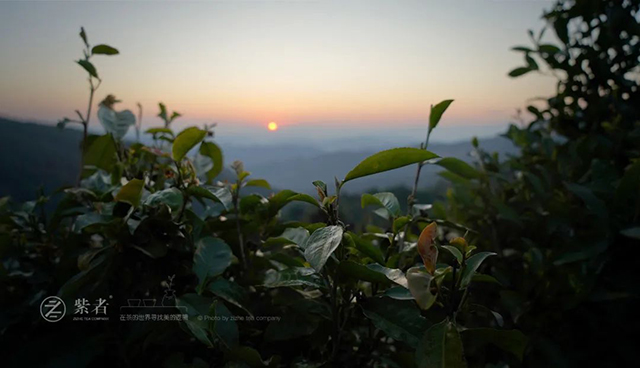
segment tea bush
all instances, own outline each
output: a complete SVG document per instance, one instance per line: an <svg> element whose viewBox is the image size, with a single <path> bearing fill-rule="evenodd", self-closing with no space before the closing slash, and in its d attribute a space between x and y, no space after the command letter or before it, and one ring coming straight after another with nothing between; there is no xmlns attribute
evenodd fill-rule
<svg viewBox="0 0 640 368"><path fill-rule="evenodd" d="M545 16L558 43L544 42L544 28L537 36L530 32L532 45L513 48L524 55L525 66L514 69L509 75L516 77L530 73L540 73L557 78L556 95L527 107L532 119L511 125L504 135L521 149L521 154L503 159L484 151L476 144L474 153L478 163L474 177L445 173L454 185L445 202L436 205L438 217L452 218L474 229L486 229L482 237L477 238L477 246L499 254L491 273L506 288L500 292L500 303L493 308L513 321L515 326L531 338L531 354L527 357L528 364L538 366L614 366L635 365L633 353L637 341L634 323L640 293L635 252L640 236L640 94L638 90L640 50L639 5L637 1L570 1L557 3Z"/></svg>

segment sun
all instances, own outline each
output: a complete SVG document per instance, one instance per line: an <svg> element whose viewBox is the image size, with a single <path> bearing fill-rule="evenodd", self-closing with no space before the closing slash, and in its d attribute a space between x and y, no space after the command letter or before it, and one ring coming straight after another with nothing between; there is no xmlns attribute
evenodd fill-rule
<svg viewBox="0 0 640 368"><path fill-rule="evenodd" d="M271 131L275 131L279 128L278 127L277 123L273 122L269 122L267 126L268 130Z"/></svg>

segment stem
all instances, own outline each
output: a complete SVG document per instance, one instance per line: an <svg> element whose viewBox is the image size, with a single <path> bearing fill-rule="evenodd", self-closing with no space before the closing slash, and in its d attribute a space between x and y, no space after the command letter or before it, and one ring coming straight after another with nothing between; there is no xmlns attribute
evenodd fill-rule
<svg viewBox="0 0 640 368"><path fill-rule="evenodd" d="M407 214L410 215L412 211L413 206L415 203L415 198L417 194L417 189L419 181L421 170L423 163L421 162L417 164L417 169L411 194L410 195L408 199L408 205Z"/></svg>
<svg viewBox="0 0 640 368"><path fill-rule="evenodd" d="M450 296L450 313L452 317L455 316L456 309L454 308L455 298L455 294L457 285L456 278L456 271L457 267L454 263L452 274L452 278Z"/></svg>
<svg viewBox="0 0 640 368"><path fill-rule="evenodd" d="M235 215L236 230L238 234L239 248L241 256L242 268L244 271L247 267L247 264L245 254L244 244L240 221L239 199L241 184L242 184L240 180L238 180L236 185L237 185L236 193L233 197L233 202L235 210Z"/></svg>
<svg viewBox="0 0 640 368"><path fill-rule="evenodd" d="M340 310L338 305L337 296L337 289L338 285L337 280L334 279L332 284L331 293L332 315L333 322L332 339L333 343L332 346L332 350L331 361L334 361L337 355L339 345L340 335Z"/></svg>
<svg viewBox="0 0 640 368"><path fill-rule="evenodd" d="M333 218L334 216L334 221L333 221L335 225L339 225L340 224L339 217L339 209L340 195L340 191L342 183L339 182L336 177L335 181L336 191L336 199L334 205L334 211Z"/></svg>
<svg viewBox="0 0 640 368"><path fill-rule="evenodd" d="M454 312L453 315L453 321L456 322L457 313L462 309L463 305L467 298L469 287L467 286L464 291L462 297L458 306Z"/></svg>
<svg viewBox="0 0 640 368"><path fill-rule="evenodd" d="M410 215L412 211L413 206L415 203L415 197L417 194L417 190L420 177L421 169L424 164L422 161L417 164L417 169L415 178L414 183L410 197L408 199L408 205L407 214ZM428 148L431 130L429 129L426 137L424 147L421 143L421 148L425 150Z"/></svg>
<svg viewBox="0 0 640 368"><path fill-rule="evenodd" d="M82 174L84 166L84 159L86 152L86 144L88 133L88 126L90 121L91 113L93 102L94 95L101 82L94 86L92 77L89 75L90 92L86 115L84 117L82 122L83 128L83 136L81 144L81 149L80 168L77 180L77 186L79 186L82 178ZM78 112L78 114L82 119L82 117Z"/></svg>
<svg viewBox="0 0 640 368"><path fill-rule="evenodd" d="M143 114L142 106L139 102L138 104L138 121L136 125L136 138L137 142L140 142L140 131L142 123L142 112Z"/></svg>
<svg viewBox="0 0 640 368"><path fill-rule="evenodd" d="M183 201L182 205L180 209L179 215L177 221L180 223L182 221L187 204L190 198L188 194L187 194L185 190L182 195L183 195Z"/></svg>
<svg viewBox="0 0 640 368"><path fill-rule="evenodd" d="M421 169L424 164L422 161L417 164L417 168L413 186L412 191L407 200L407 215L410 216L413 211L413 207L416 201L415 196L416 198L418 187L421 171ZM404 228L403 234L399 242L399 246L403 248L406 235L409 229L410 223L408 223ZM426 150L428 147L430 137L431 129L428 130L424 145L423 146L421 142L420 148Z"/></svg>

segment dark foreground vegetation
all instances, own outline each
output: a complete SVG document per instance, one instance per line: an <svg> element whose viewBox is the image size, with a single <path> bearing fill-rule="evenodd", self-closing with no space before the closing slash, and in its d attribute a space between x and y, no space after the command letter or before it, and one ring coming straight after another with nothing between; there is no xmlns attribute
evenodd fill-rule
<svg viewBox="0 0 640 368"><path fill-rule="evenodd" d="M540 32L530 32L531 45L514 48L524 55L525 65L509 73L514 77L536 72L557 78L557 94L528 107L527 117L511 126L506 135L522 152L503 161L474 143L475 166L428 151L429 136L452 100L433 105L421 148L397 148L372 155L333 183L314 182L317 196L283 190L267 197L253 193L252 188L269 187L267 181L253 178L241 162L231 164L234 180L217 181L225 165L211 127L186 129L176 134L170 129L171 115L164 109L165 126L149 130L155 144L124 146L109 135L84 137L82 148L82 175L77 184L54 194L62 198L50 216L44 210L47 194L22 204L0 199L0 338L5 366L312 367L328 366L427 367L539 367L634 366L640 281L636 252L640 238L640 96L638 92L640 47L638 1L560 1L545 16L550 25ZM408 165L416 166L416 180L403 211L399 198L389 193L363 194L360 203L383 221L356 233L341 215L341 189L357 179ZM443 201L422 204L415 200L422 165L439 165L452 185ZM121 307L143 301L140 316L155 314L154 302L188 316L181 321L123 321ZM117 50L102 44L91 48L83 30L85 53L79 64L87 72L92 96L100 82L92 57L117 54ZM107 321L73 321L79 299L108 301ZM46 322L39 313L43 298L55 294L66 302L68 316L57 323ZM281 210L294 201L316 208L319 222L281 221ZM89 115L78 112L78 119L64 119L60 125L77 123L86 129Z"/></svg>

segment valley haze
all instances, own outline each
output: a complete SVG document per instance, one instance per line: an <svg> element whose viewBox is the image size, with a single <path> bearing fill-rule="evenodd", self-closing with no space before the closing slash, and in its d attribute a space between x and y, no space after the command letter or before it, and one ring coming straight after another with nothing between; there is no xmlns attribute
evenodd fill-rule
<svg viewBox="0 0 640 368"><path fill-rule="evenodd" d="M402 129L393 134L382 131L376 134L358 135L346 130L328 128L318 133L306 128L308 134L302 134L292 139L285 134L279 138L265 137L262 132L240 136L217 134L214 139L222 147L226 168L235 160L242 160L254 178L262 178L269 181L274 190L287 189L313 194L314 188L311 182L318 179L332 184L334 177L343 178L345 174L366 157L378 151L399 146L417 146L427 130L425 126L414 129ZM0 170L6 174L0 182L0 192L2 196L9 195L20 201L32 199L41 184L48 193L75 182L78 166L81 131L74 129L59 130L55 126L22 122L0 117L0 134L6 143L0 146ZM430 150L443 157L455 157L471 162L471 138L477 135L483 149L504 155L517 151L508 140L497 135L496 131L503 132L506 126L484 127L450 127L450 133L459 136L467 135L466 139L452 140L444 125L438 128L444 132L430 143ZM415 172L415 166L411 166L380 174L374 177L355 180L344 187L346 193L355 193L411 185ZM435 166L425 166L419 188L428 189L439 180L438 172L443 170ZM93 126L92 134L104 134L100 127ZM232 173L223 172L221 179L232 179ZM150 136L144 134L141 140L146 143L150 140ZM133 142L131 131L126 140Z"/></svg>

